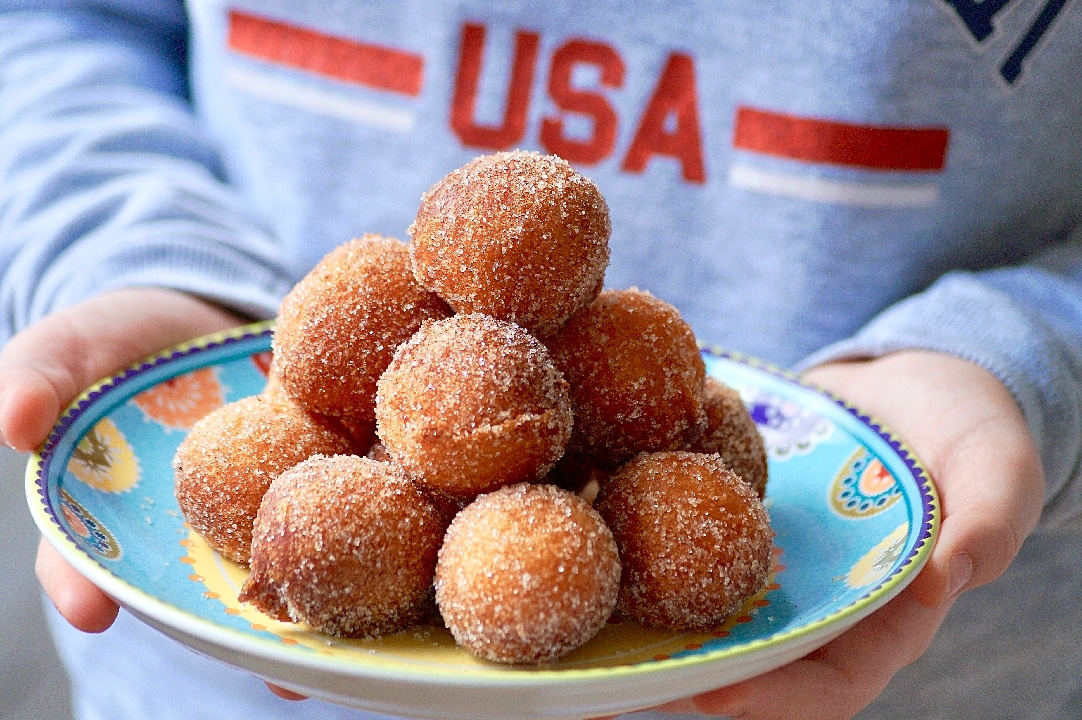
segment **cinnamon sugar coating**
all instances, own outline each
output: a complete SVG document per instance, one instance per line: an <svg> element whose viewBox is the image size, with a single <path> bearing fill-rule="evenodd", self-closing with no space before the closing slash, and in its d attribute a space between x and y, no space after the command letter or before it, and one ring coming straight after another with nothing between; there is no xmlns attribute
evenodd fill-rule
<svg viewBox="0 0 1082 720"><path fill-rule="evenodd" d="M554 660L583 645L603 627L615 607L620 579L620 561L612 534L591 505L571 492L548 484L515 484L481 496L458 514L447 531L436 569L436 600L443 618L458 643L480 657L500 663L540 663Z"/></svg>
<svg viewBox="0 0 1082 720"><path fill-rule="evenodd" d="M569 382L576 425L567 451L611 469L641 452L681 449L701 433L706 421L702 397L706 369L692 330L674 307L648 293L635 289L603 291L596 301L573 316L557 334L545 341L556 363Z"/></svg>
<svg viewBox="0 0 1082 720"><path fill-rule="evenodd" d="M704 390L704 405L707 419L706 428L700 437L688 449L695 452L720 455L727 466L749 484L761 499L765 497L768 477L768 462L764 440L738 392L715 378L707 376Z"/></svg>
<svg viewBox="0 0 1082 720"><path fill-rule="evenodd" d="M333 427L338 431L348 434L355 452L363 452L372 447L375 442L375 423L373 418L362 420L344 417L333 417L302 408L292 398L280 381L277 372L272 364L265 386L260 395L267 399L283 402L294 405L308 414L313 420Z"/></svg>
<svg viewBox="0 0 1082 720"><path fill-rule="evenodd" d="M766 585L772 561L773 534L765 508L750 486L728 469L718 456L680 451L640 454L623 466L602 486L594 505L612 531L618 545L624 570L617 610L642 624L666 629L707 631L715 628Z"/></svg>
<svg viewBox="0 0 1082 720"><path fill-rule="evenodd" d="M542 344L518 325L479 314L468 314L425 324L397 353L378 383L376 410L378 436L388 452L419 484L463 499L504 485L541 478L563 453L573 422L567 384Z"/></svg>
<svg viewBox="0 0 1082 720"><path fill-rule="evenodd" d="M374 428L374 402L376 382L398 347L418 329L424 320L450 316L452 310L434 294L420 287L413 277L407 245L399 240L370 234L336 247L293 287L281 303L273 341L275 371L282 386L293 399L311 411L343 419L354 427L358 435L370 434Z"/></svg>
<svg viewBox="0 0 1082 720"><path fill-rule="evenodd" d="M186 438L176 456L177 497L189 521L222 554L252 566L239 598L283 621L305 622L315 631L356 638L393 633L419 622L444 622L461 646L493 662L538 664L560 658L592 639L616 609L646 625L679 630L710 630L764 586L770 566L773 534L762 501L766 480L765 446L737 393L705 375L705 365L691 329L673 306L638 289L601 291L609 257L610 213L597 187L560 158L518 151L482 156L444 177L426 193L409 231L413 244L369 234L331 250L286 296L279 310L267 385L263 394L212 414Z"/></svg>
<svg viewBox="0 0 1082 720"><path fill-rule="evenodd" d="M176 450L173 461L175 493L180 508L186 520L210 545L224 556L241 563L249 562L252 527L262 498L271 483L279 474L313 455L353 452L355 444L342 427L308 413L284 397L275 394L248 397L225 405L210 413L195 424Z"/></svg>
<svg viewBox="0 0 1082 720"><path fill-rule="evenodd" d="M589 303L600 292L610 255L608 242L611 230L608 208L598 188L561 158L514 150L479 157L444 177L425 193L409 231L414 272L420 284L440 294L458 313L481 312L519 324L539 336L553 332L579 308Z"/></svg>
<svg viewBox="0 0 1082 720"><path fill-rule="evenodd" d="M356 456L313 457L280 475L270 487L259 510L252 537L251 572L238 598L279 619L306 623L317 631L337 636L362 637L397 632L425 618L429 613L437 553L450 518L394 465Z"/></svg>

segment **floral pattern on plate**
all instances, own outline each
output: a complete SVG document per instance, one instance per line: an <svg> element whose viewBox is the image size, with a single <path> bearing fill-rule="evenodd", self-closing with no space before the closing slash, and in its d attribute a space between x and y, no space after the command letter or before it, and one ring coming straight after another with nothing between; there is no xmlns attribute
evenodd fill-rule
<svg viewBox="0 0 1082 720"><path fill-rule="evenodd" d="M273 324L263 323L194 341L138 363L86 391L67 411L27 469L27 499L41 532L76 568L146 622L197 650L295 691L376 711L437 718L552 718L609 715L686 696L764 672L812 651L897 595L926 561L940 522L935 489L915 456L885 428L782 371L753 359L716 350L703 350L708 372L741 392L771 449L766 503L776 535L776 562L770 587L714 633L666 633L615 619L594 640L557 662L539 667L498 666L479 660L449 641L442 628L422 626L380 639L340 643L296 625L276 624L235 600L245 569L218 558L186 525L173 496L172 456L200 411L262 391L268 379Z"/></svg>

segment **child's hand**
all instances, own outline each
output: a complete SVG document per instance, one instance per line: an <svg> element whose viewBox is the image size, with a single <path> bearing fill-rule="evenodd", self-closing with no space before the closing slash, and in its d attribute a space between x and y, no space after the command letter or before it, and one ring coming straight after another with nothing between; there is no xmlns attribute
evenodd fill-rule
<svg viewBox="0 0 1082 720"><path fill-rule="evenodd" d="M967 361L932 352L906 351L863 362L836 363L812 369L805 376L882 421L904 439L924 463L939 489L943 513L942 532L926 567L897 598L815 653L768 674L659 708L671 712L694 712L754 719L820 720L851 718L881 692L897 670L921 656L959 593L994 580L1005 570L1038 520L1045 493L1039 453L1012 396L992 374Z"/></svg>
<svg viewBox="0 0 1082 720"><path fill-rule="evenodd" d="M88 386L147 355L198 336L237 325L242 320L207 303L181 293L156 289L134 289L111 292L58 312L16 335L0 352L0 441L20 451L31 452L45 439L65 407ZM88 632L99 632L110 626L118 611L116 603L74 570L47 542L41 541L35 570L45 591L62 615L75 627Z"/></svg>

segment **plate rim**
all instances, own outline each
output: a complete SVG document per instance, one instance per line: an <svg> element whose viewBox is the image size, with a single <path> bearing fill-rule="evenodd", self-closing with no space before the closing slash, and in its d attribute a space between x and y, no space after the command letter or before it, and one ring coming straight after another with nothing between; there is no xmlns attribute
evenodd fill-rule
<svg viewBox="0 0 1082 720"><path fill-rule="evenodd" d="M909 520L921 523L914 544L892 572L854 600L816 620L734 646L664 660L588 668L479 666L466 669L410 669L404 660L393 666L367 665L316 655L308 656L194 614L154 596L118 576L85 551L64 531L47 497L49 484L45 474L55 456L52 452L78 420L131 381L164 364L233 345L270 339L275 321L266 320L195 338L146 357L88 387L64 410L45 442L28 459L25 480L26 496L33 518L42 534L79 572L146 622L145 615L214 646L250 654L266 660L332 673L343 677L480 688L533 688L638 676L663 677L695 667L712 665L729 658L750 655L763 647L787 648L826 642L892 600L914 579L931 555L942 523L940 500L932 478L911 448L884 423L793 373L756 357L712 345L700 344L702 353L742 364L808 390L835 405L882 439L907 468L919 494L920 516Z"/></svg>

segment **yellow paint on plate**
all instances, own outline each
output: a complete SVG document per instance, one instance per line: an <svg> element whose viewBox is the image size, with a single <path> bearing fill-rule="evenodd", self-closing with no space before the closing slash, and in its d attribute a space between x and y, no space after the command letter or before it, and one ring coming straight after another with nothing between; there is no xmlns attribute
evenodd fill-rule
<svg viewBox="0 0 1082 720"><path fill-rule="evenodd" d="M908 524L902 524L869 551L853 565L846 577L846 584L853 589L868 586L879 582L885 578L900 558L908 533Z"/></svg>
<svg viewBox="0 0 1082 720"><path fill-rule="evenodd" d="M87 485L103 492L114 493L128 491L139 483L141 472L139 462L125 436L109 418L104 418L89 430L74 449L67 469L76 478Z"/></svg>
<svg viewBox="0 0 1082 720"><path fill-rule="evenodd" d="M362 658L366 664L426 666L449 670L484 668L513 671L530 671L528 667L499 665L478 658L456 644L450 632L444 626L418 625L397 633L366 639L337 638L313 631L305 625L277 621L236 598L249 572L247 567L224 558L214 551L198 533L190 529L187 536L180 543L186 551L181 560L191 566L190 580L205 585L204 596L221 602L223 613L243 618L255 630L268 632L285 644L301 647L341 659ZM779 587L774 576L783 567L776 563L766 588L752 598L722 626L709 633L675 632L648 628L629 620L614 618L587 644L544 668L569 670L628 665L665 660L677 653L696 648L709 641L726 635L733 626L750 621L752 614L769 605L768 594Z"/></svg>

